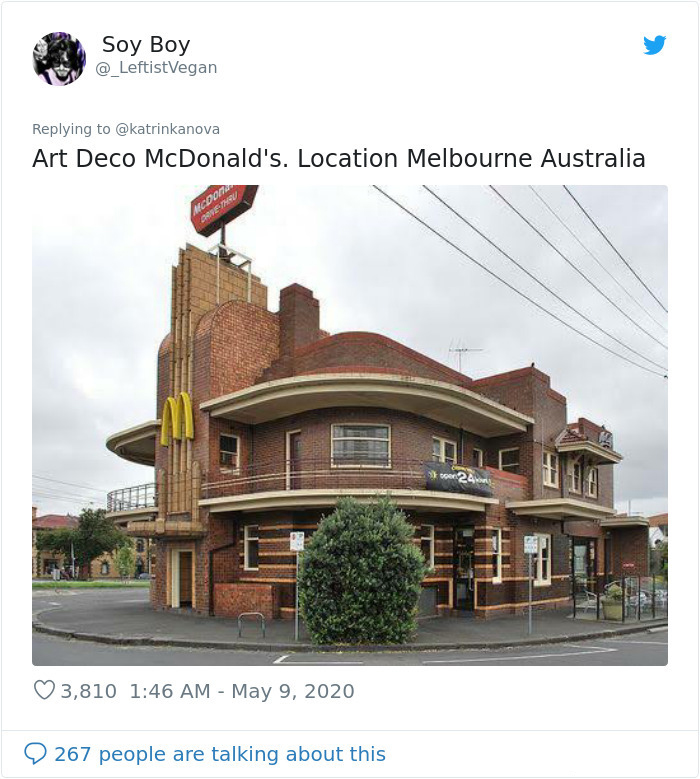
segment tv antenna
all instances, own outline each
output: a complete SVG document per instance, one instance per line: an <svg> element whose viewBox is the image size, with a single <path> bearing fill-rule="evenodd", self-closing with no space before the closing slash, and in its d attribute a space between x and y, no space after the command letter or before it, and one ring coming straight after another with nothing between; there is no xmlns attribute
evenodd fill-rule
<svg viewBox="0 0 700 779"><path fill-rule="evenodd" d="M457 354L458 360L458 369L459 373L462 373L462 357L464 354L476 352L483 352L485 349L478 348L458 347L453 348L449 348L449 352Z"/></svg>

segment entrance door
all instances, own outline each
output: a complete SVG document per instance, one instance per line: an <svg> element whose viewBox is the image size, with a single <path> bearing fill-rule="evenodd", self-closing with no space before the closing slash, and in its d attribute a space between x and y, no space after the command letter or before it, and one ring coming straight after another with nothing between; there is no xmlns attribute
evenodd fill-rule
<svg viewBox="0 0 700 779"><path fill-rule="evenodd" d="M192 581L192 573L193 557L191 551L183 551L175 549L171 553L171 608L191 607L193 602Z"/></svg>
<svg viewBox="0 0 700 779"><path fill-rule="evenodd" d="M596 539L573 538L572 543L572 593L574 597L583 595L587 592L596 592Z"/></svg>
<svg viewBox="0 0 700 779"><path fill-rule="evenodd" d="M301 431L292 431L287 433L287 440L286 444L287 452L286 488L291 490L300 488L300 479L299 474L302 465L301 460Z"/></svg>
<svg viewBox="0 0 700 779"><path fill-rule="evenodd" d="M180 553L180 606L190 608L192 605L193 596L192 589L192 552L186 551Z"/></svg>
<svg viewBox="0 0 700 779"><path fill-rule="evenodd" d="M474 608L474 588L475 582L474 559L474 529L470 527L459 527L455 529L454 544L454 609L471 612Z"/></svg>

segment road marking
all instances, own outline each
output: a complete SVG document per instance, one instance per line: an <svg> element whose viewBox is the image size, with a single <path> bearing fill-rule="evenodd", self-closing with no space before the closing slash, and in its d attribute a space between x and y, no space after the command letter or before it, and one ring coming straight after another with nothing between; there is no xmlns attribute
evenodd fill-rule
<svg viewBox="0 0 700 779"><path fill-rule="evenodd" d="M615 652L619 650L612 648L593 647L588 650L575 652L552 653L537 655L509 656L498 657L500 656L484 658L465 658L450 660L433 660L423 661L422 664L438 664L461 663L478 662L501 661L523 660L553 658L585 655Z"/></svg>
<svg viewBox="0 0 700 779"><path fill-rule="evenodd" d="M346 666L351 665L364 665L364 663L360 661L330 661L326 662L306 661L298 661L282 662L287 658L291 656L287 654L280 657L272 663L276 665L283 665L287 666L292 665L342 665Z"/></svg>

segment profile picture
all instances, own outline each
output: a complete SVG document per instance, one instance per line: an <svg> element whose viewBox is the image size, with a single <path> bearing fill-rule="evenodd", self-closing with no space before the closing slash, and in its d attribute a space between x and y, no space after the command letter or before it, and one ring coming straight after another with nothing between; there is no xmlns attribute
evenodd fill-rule
<svg viewBox="0 0 700 779"><path fill-rule="evenodd" d="M74 83L81 75L85 67L86 59L84 48L78 40L66 32L53 32L42 37L35 46L33 53L33 63L35 71L40 78L46 83L53 86L62 86Z"/></svg>

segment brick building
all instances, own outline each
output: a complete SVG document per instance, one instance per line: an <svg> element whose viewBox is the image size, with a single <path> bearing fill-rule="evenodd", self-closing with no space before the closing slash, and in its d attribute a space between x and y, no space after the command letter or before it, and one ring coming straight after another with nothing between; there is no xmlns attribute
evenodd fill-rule
<svg viewBox="0 0 700 779"><path fill-rule="evenodd" d="M310 536L341 494L367 500L388 490L415 526L415 540L430 563L421 606L425 613L486 616L520 611L527 599L527 565L522 537L536 534L534 597L542 608L568 604L573 586L592 588L592 580L646 572L646 562L635 552L640 528L616 517L613 507L613 470L622 457L614 451L611 431L586 419L568 422L565 398L551 387L549 377L533 366L475 380L386 337L361 331L331 335L320 328L320 304L311 291L294 283L281 291L277 313L268 309L267 290L258 278L229 261L187 245L173 270L171 329L159 348L156 418L110 436L107 448L125 459L154 467L154 477L148 484L117 490L109 494L108 513L132 535L153 539L157 569L150 597L155 608L190 608L198 612L229 616L253 609L275 618L293 615L295 558L289 550L289 532L303 531Z"/></svg>

